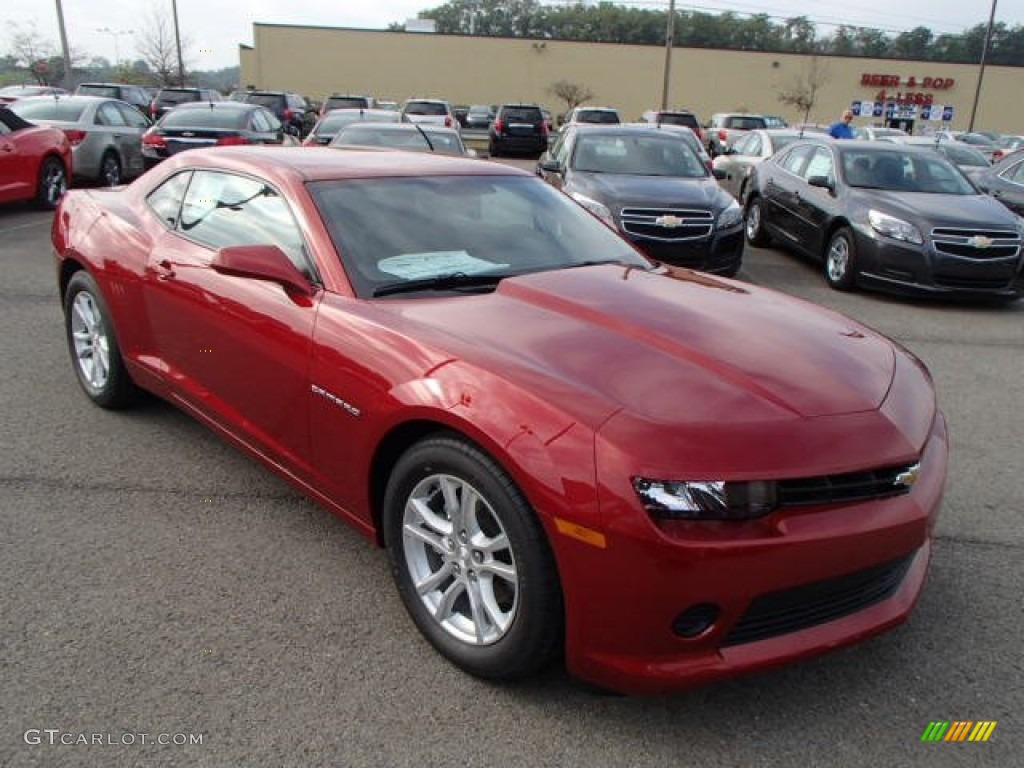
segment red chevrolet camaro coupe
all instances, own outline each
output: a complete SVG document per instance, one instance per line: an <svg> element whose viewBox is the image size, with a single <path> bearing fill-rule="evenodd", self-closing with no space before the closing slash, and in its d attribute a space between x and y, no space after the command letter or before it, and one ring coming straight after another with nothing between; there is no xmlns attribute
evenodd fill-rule
<svg viewBox="0 0 1024 768"><path fill-rule="evenodd" d="M15 201L33 200L42 208L53 209L66 190L71 173L72 161L71 145L64 132L56 128L45 126L37 126L24 120L5 107L0 107L0 203Z"/></svg>
<svg viewBox="0 0 1024 768"><path fill-rule="evenodd" d="M769 290L650 262L582 207L528 173L492 163L393 151L230 147L181 153L123 190L70 191L54 218L53 241L73 368L88 398L104 408L126 407L141 388L167 399L245 450L389 551L398 591L414 623L442 655L473 675L506 680L531 675L562 651L570 672L595 684L630 693L661 692L796 660L877 634L906 620L923 586L947 469L947 433L928 372L910 352L850 319Z"/></svg>

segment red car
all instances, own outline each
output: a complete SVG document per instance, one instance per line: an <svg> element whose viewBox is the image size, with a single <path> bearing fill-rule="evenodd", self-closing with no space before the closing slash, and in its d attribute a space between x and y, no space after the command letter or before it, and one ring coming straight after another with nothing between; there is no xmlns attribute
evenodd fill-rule
<svg viewBox="0 0 1024 768"><path fill-rule="evenodd" d="M63 131L52 127L36 126L22 119L4 107L0 107L0 203L25 200L35 200L41 207L53 209L66 191L71 172L71 146Z"/></svg>
<svg viewBox="0 0 1024 768"><path fill-rule="evenodd" d="M905 620L922 589L947 470L947 433L928 372L909 352L855 321L769 290L650 262L578 204L526 172L476 160L374 150L226 148L181 153L121 191L71 191L54 219L53 240L72 365L87 396L104 408L124 408L140 388L172 401L387 549L401 597L415 625L444 656L473 675L504 680L530 676L563 651L570 672L598 685L633 693L665 691L799 659L875 635Z"/></svg>

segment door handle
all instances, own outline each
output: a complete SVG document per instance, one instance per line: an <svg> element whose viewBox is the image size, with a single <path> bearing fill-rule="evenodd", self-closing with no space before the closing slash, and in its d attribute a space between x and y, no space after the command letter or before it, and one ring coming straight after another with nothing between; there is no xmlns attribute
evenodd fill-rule
<svg viewBox="0 0 1024 768"><path fill-rule="evenodd" d="M175 274L172 263L167 259L160 261L157 265L157 276L159 280L169 280L174 278Z"/></svg>

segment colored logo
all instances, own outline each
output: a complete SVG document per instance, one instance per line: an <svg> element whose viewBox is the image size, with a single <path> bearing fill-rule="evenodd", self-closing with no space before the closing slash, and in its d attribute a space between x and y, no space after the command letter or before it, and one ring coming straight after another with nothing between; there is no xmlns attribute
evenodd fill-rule
<svg viewBox="0 0 1024 768"><path fill-rule="evenodd" d="M952 742L973 741L977 742L988 741L998 721L931 721L921 737L921 741L930 742L945 741Z"/></svg>
<svg viewBox="0 0 1024 768"><path fill-rule="evenodd" d="M919 478L921 469L920 463L916 463L894 477L894 485L901 487L910 487L914 485Z"/></svg>
<svg viewBox="0 0 1024 768"><path fill-rule="evenodd" d="M977 235L967 239L967 244L977 248L987 248L991 246L994 241L992 238L982 235Z"/></svg>

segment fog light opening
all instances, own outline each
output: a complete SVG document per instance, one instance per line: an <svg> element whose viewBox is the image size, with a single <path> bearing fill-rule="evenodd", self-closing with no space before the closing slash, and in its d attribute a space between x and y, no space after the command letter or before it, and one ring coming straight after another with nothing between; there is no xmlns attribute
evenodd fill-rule
<svg viewBox="0 0 1024 768"><path fill-rule="evenodd" d="M672 631L677 635L688 639L697 637L711 628L719 616L720 610L717 605L709 603L704 603L691 606L679 614L672 623Z"/></svg>

